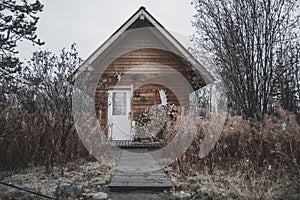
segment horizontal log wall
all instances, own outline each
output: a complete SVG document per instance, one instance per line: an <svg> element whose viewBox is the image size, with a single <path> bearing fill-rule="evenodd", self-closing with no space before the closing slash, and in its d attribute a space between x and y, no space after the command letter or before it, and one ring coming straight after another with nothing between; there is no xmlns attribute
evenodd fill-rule
<svg viewBox="0 0 300 200"><path fill-rule="evenodd" d="M175 95L172 91L165 87L161 85L155 84L148 84L138 88L133 92L132 103L133 120L134 120L143 112L149 107L153 105L157 105L161 103L161 101L160 96L158 91L159 89L163 89L166 93L167 95L168 103L171 104L179 105L179 103Z"/></svg>
<svg viewBox="0 0 300 200"><path fill-rule="evenodd" d="M181 74L186 77L188 76L185 72L183 64L178 60L174 54L166 51L155 49L140 49L124 55L114 61L105 71L99 81L95 96L95 109L103 129L107 128L107 93L108 89L119 88L124 88L133 89L132 93L131 104L132 114L133 120L145 110L152 105L160 104L160 96L158 90L163 89L165 90L168 96L168 103L183 106L187 106L189 101L189 92L184 85L178 83L178 80L172 80L172 74L176 69L176 72ZM160 80L170 79L169 83L173 88L169 88L165 87L165 84L152 83L152 80L156 80L158 76ZM173 71L169 69L170 67L174 70ZM121 77L120 81L117 80Z"/></svg>

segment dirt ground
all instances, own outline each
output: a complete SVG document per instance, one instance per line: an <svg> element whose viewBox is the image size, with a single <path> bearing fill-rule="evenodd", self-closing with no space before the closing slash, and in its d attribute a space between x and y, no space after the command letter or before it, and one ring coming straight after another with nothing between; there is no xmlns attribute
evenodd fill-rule
<svg viewBox="0 0 300 200"><path fill-rule="evenodd" d="M286 175L284 179L271 180L272 171L268 171L264 176L258 175L250 175L243 172L234 170L224 170L220 169L211 174L204 171L195 172L194 174L187 177L169 168L166 171L176 187L174 191L155 192L151 191L138 191L116 192L111 192L107 186L113 174L113 169L98 162L93 162L79 161L55 166L52 173L46 174L44 166L32 167L16 171L0 171L0 181L43 194L44 195L55 198L55 191L59 183L70 184L74 183L83 187L83 193L93 193L102 192L107 195L106 199L117 200L138 200L181 199L204 199L287 199L300 199L300 186L298 176L291 177ZM0 184L0 200L13 199L46 199L35 195L29 195L28 193Z"/></svg>
<svg viewBox="0 0 300 200"><path fill-rule="evenodd" d="M59 183L66 183L68 184L75 183L83 186L84 193L90 193L103 192L108 194L108 199L114 200L141 199L145 200L174 199L170 192L133 191L123 192L110 192L107 185L113 173L113 169L97 162L89 162L79 163L74 162L61 166L55 166L51 174L45 173L45 166L33 167L17 171L0 171L1 182L17 186L22 188L40 193L47 196L55 198L55 191ZM0 199L47 199L17 189L0 184Z"/></svg>
<svg viewBox="0 0 300 200"><path fill-rule="evenodd" d="M72 162L65 165L59 165L54 167L52 173L46 174L44 166L33 167L21 170L19 172L1 171L1 181L10 184L18 186L18 187L31 189L47 196L54 197L56 187L60 183L75 183L83 186L85 192L89 193L102 191L107 192L108 191L107 184L113 172L111 168L101 164L98 162ZM4 190L8 193L14 194L19 192L21 192L13 188L5 186L0 184L0 189Z"/></svg>

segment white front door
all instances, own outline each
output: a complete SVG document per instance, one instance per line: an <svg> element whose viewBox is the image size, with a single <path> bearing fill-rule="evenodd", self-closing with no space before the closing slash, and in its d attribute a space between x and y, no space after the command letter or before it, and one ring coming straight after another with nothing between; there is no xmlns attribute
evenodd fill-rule
<svg viewBox="0 0 300 200"><path fill-rule="evenodd" d="M131 104L130 100L131 94L131 90L129 89L114 89L108 91L108 117L109 133L109 137L113 140L131 140L131 122L130 118L131 108Z"/></svg>

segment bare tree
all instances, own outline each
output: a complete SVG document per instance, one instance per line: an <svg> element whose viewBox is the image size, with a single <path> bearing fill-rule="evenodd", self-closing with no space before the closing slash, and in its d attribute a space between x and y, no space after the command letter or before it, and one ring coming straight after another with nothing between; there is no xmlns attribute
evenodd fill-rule
<svg viewBox="0 0 300 200"><path fill-rule="evenodd" d="M27 102L23 105L28 106L27 109L40 109L41 106L45 109L41 112L49 113L55 110L57 116L55 120L59 127L59 132L52 132L56 134L55 138L59 139L60 149L57 151L62 151L64 154L65 148L65 142L70 133L73 126L73 122L71 110L72 110L72 93L73 87L67 80L68 76L81 64L82 60L79 56L75 45L74 43L69 51L62 49L59 56L55 55L48 51L40 51L34 52L26 70L23 74L26 80L30 81L35 91L39 91L37 95L36 99L31 98L33 102L29 103ZM30 95L24 98L26 99L30 99ZM39 107L35 108L37 104Z"/></svg>
<svg viewBox="0 0 300 200"><path fill-rule="evenodd" d="M300 42L296 43L288 42L288 48L283 47L278 50L278 52L282 57L284 59L278 60L279 69L276 72L276 81L275 79L276 87L273 96L276 101L280 103L283 108L296 114L300 122L300 61L299 63L300 55Z"/></svg>
<svg viewBox="0 0 300 200"><path fill-rule="evenodd" d="M193 3L197 11L193 24L196 29L195 40L209 52L213 57L228 90L228 97L245 118L255 118L260 119L273 107L275 90L282 94L275 96L280 98L280 104L288 97L290 101L291 96L282 96L283 91L276 88L280 85L283 79L289 83L287 87L296 92L296 87L290 88L291 84L299 85L299 76L295 76L291 79L286 79L290 76L291 69L298 69L300 60L292 56L299 53L299 48L294 48L299 44L299 40L297 40L299 27L299 16L296 16L297 4L297 0L234 0L230 1L224 0L194 0Z"/></svg>
<svg viewBox="0 0 300 200"><path fill-rule="evenodd" d="M67 81L68 76L79 66L82 61L78 54L75 45L72 45L70 50L63 49L58 56L48 51L41 50L33 53L31 60L27 63L23 63L22 72L17 73L18 76L12 76L14 85L16 89L3 99L4 109L1 110L0 137L3 138L0 143L4 147L0 148L2 157L0 159L4 166L19 165L25 165L29 162L45 162L47 171L48 171L55 160L64 159L71 159L78 156L78 152L82 150L82 144L80 147L80 141L76 133L71 112L72 106L71 97L73 88ZM25 144L23 145L13 145L14 141L18 141L18 144ZM23 158L19 160L10 158Z"/></svg>

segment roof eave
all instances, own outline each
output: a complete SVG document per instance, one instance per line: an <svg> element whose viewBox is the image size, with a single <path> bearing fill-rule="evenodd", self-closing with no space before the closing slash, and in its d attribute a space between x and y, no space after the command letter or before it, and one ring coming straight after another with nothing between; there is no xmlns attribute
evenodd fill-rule
<svg viewBox="0 0 300 200"><path fill-rule="evenodd" d="M203 72L206 74L203 74L204 78L206 79L205 82L210 83L216 80L207 72L207 71L190 53L183 45L179 43L177 39L164 28L142 5L139 10L134 13L122 26L118 29L93 53L86 59L68 79L69 82L74 82L77 77L78 77L80 73L87 69L94 60L104 51L123 33L142 15L143 15L152 23L154 27L158 29L160 33L176 47L188 61L192 65L198 68L199 68L200 66L202 74Z"/></svg>

